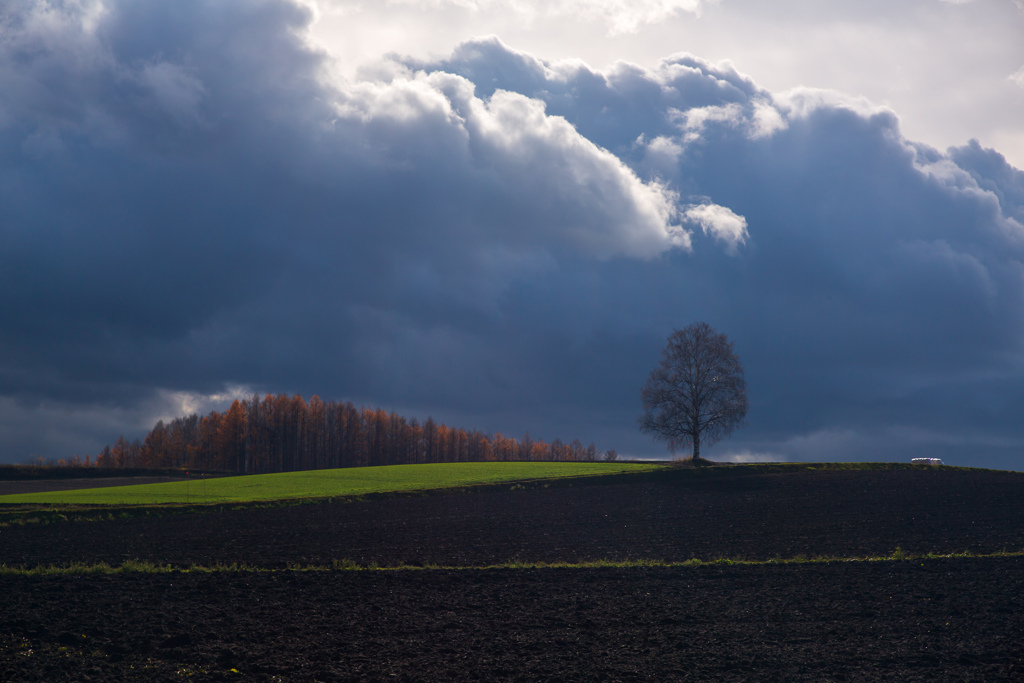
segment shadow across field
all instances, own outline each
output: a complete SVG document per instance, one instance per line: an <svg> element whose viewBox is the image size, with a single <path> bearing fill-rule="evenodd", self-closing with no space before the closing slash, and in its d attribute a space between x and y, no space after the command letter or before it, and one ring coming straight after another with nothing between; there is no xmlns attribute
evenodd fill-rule
<svg viewBox="0 0 1024 683"><path fill-rule="evenodd" d="M982 470L904 469L888 471L833 470L759 474L698 476L687 470L662 471L631 477L611 477L451 495L433 495L267 508L219 509L215 512L0 528L0 563L12 566L139 560L179 566L241 563L270 567L349 560L358 564L480 566L510 561L569 562L644 558L671 561L728 557L754 559L821 555L844 557L887 555L898 547L913 553L990 552L1024 549L1024 474Z"/></svg>
<svg viewBox="0 0 1024 683"><path fill-rule="evenodd" d="M937 469L760 471L730 476L724 469L713 473L672 471L627 478L369 500L198 512L87 522L15 525L0 528L0 564L28 567L137 560L180 567L240 563L262 570L153 572L142 568L116 574L0 574L0 671L13 681L349 681L374 680L863 681L1012 681L1024 679L1019 633L1024 632L1024 557L943 558L865 562L647 567L294 571L294 565L442 565L470 567L514 561L553 562L639 558L681 561L691 559L890 555L897 546L909 553L1020 551L1024 545L1023 475L1003 471Z"/></svg>

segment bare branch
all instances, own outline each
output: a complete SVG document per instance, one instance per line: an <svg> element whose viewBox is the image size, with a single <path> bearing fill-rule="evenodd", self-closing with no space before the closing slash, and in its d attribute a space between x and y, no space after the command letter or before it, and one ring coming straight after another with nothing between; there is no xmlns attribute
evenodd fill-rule
<svg viewBox="0 0 1024 683"><path fill-rule="evenodd" d="M671 451L679 444L693 446L693 457L699 460L700 446L716 443L742 424L748 407L743 369L730 341L704 322L697 322L670 335L660 363L652 372L642 390L643 414L639 421L641 430L667 442Z"/></svg>

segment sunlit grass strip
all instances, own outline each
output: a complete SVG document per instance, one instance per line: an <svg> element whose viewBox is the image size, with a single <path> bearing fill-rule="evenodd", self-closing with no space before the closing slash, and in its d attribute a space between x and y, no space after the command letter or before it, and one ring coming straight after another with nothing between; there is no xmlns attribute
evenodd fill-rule
<svg viewBox="0 0 1024 683"><path fill-rule="evenodd" d="M123 505L186 504L219 504L276 500L348 497L386 493L420 491L482 485L645 472L666 468L667 464L548 462L471 462L348 468L240 476L127 486L16 494L0 496L0 504Z"/></svg>
<svg viewBox="0 0 1024 683"><path fill-rule="evenodd" d="M140 561L128 561L120 565L75 563L67 565L51 565L27 568L14 566L0 565L0 577L19 576L45 576L145 574L234 573L327 572L352 571L382 571L387 572L439 570L448 571L523 570L551 569L658 568L690 568L714 566L760 566L911 561L951 559L979 559L1024 557L1024 550L973 553L968 551L945 553L912 553L898 549L888 555L854 557L820 556L808 557L800 555L790 558L772 558L764 560L752 560L739 558L695 559L673 562L649 559L611 560L597 560L578 562L546 562L512 561L487 565L465 566L427 564L387 566L373 563L365 565L346 560L336 560L329 565L290 564L283 568L271 568L239 563L184 567Z"/></svg>

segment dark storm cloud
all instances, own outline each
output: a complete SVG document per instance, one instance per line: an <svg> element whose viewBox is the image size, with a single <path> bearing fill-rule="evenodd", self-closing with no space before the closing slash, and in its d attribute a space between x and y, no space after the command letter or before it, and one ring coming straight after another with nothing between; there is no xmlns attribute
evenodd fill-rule
<svg viewBox="0 0 1024 683"><path fill-rule="evenodd" d="M15 3L0 13L0 306L0 383L8 460L48 449L58 456L74 436L95 441L99 424L138 430L139 423L209 399L184 400L236 386L384 405L490 430L589 440L621 452L656 453L635 431L639 388L672 328L703 318L733 338L747 367L752 403L749 426L718 451L721 455L867 459L933 452L974 454L975 462L1013 466L1024 436L1020 427L1024 232L1021 173L975 142L945 154L904 140L893 113L818 90L771 95L729 66L678 54L650 70L622 63L600 72L580 63L547 64L491 38L470 41L436 64L393 58L357 82L330 82L327 58L303 42L309 12L284 1L157 4L127 1L101 4Z"/></svg>
<svg viewBox="0 0 1024 683"><path fill-rule="evenodd" d="M966 145L949 150L952 160L961 168L970 173L980 188L992 193L998 200L1002 210L1024 225L1024 173L1008 164L1005 158L994 150L982 148L976 140L972 140Z"/></svg>
<svg viewBox="0 0 1024 683"><path fill-rule="evenodd" d="M16 3L5 6L0 54L0 230L0 301L5 315L0 337L0 393L18 401L133 403L158 388L213 392L228 382L386 403L407 396L428 407L434 394L467 396L460 381L499 361L478 336L478 329L493 327L511 282L568 258L648 257L689 243L687 233L676 224L672 194L642 182L616 157L579 135L564 120L547 116L541 103L507 91L482 100L467 80L445 74L381 83L327 84L323 58L300 37L310 13L287 2L188 2L165 5L128 1L107 3Z"/></svg>

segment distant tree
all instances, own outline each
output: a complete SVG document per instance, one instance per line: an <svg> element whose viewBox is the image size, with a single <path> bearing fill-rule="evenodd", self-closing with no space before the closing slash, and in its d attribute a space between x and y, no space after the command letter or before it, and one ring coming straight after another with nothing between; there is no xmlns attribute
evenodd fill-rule
<svg viewBox="0 0 1024 683"><path fill-rule="evenodd" d="M552 459L551 454L550 445L542 440L540 441L535 441L532 448L531 460L536 461L547 461Z"/></svg>
<svg viewBox="0 0 1024 683"><path fill-rule="evenodd" d="M585 449L581 441L576 437L568 446L568 454L567 459L576 462L583 461L585 457Z"/></svg>
<svg viewBox="0 0 1024 683"><path fill-rule="evenodd" d="M96 461L96 467L114 467L115 464L111 453L111 449L109 445L106 445L97 456Z"/></svg>
<svg viewBox="0 0 1024 683"><path fill-rule="evenodd" d="M235 400L223 414L214 411L204 417L194 414L176 418L166 424L159 420L142 443L121 438L112 446L107 446L96 456L95 467L156 467L223 470L249 474L342 467L437 462L477 462L497 460L594 460L600 455L593 443L584 448L578 439L567 445L557 439L551 446L526 434L521 442L498 433L491 437L481 432L446 426L429 418L423 424L382 409L357 408L351 403L328 403L314 395L308 403L300 396L254 394L249 400ZM73 464L93 464L78 458Z"/></svg>
<svg viewBox="0 0 1024 683"><path fill-rule="evenodd" d="M319 396L314 395L305 407L303 424L302 455L299 469L306 470L324 468L323 456L326 452L326 409L325 404Z"/></svg>
<svg viewBox="0 0 1024 683"><path fill-rule="evenodd" d="M211 429L216 427L214 442L218 457L216 463L215 469L239 472L244 472L244 465L246 418L245 410L241 402L236 399L225 414L218 420L211 420Z"/></svg>
<svg viewBox="0 0 1024 683"><path fill-rule="evenodd" d="M616 450L610 449L605 452L603 456L603 460L607 462L612 462L618 460L618 455Z"/></svg>
<svg viewBox="0 0 1024 683"><path fill-rule="evenodd" d="M677 446L692 444L693 461L700 462L700 445L711 445L729 434L743 422L748 406L743 369L730 341L705 322L697 322L670 335L660 363L652 372L642 390L643 414L639 420L641 431L653 434L655 438L666 441L673 452Z"/></svg>
<svg viewBox="0 0 1024 683"><path fill-rule="evenodd" d="M527 431L518 443L518 452L517 459L521 461L527 461L532 460L534 441L528 431Z"/></svg>
<svg viewBox="0 0 1024 683"><path fill-rule="evenodd" d="M437 433L437 425L429 415L427 419L423 424L423 428L424 462L431 463L440 461L436 457Z"/></svg>
<svg viewBox="0 0 1024 683"><path fill-rule="evenodd" d="M129 442L121 435L112 447L112 452L115 467L122 468L128 467L132 465L129 458Z"/></svg>
<svg viewBox="0 0 1024 683"><path fill-rule="evenodd" d="M567 448L560 439L556 438L550 444L550 459L553 461L562 461L566 460L566 455L565 455Z"/></svg>

